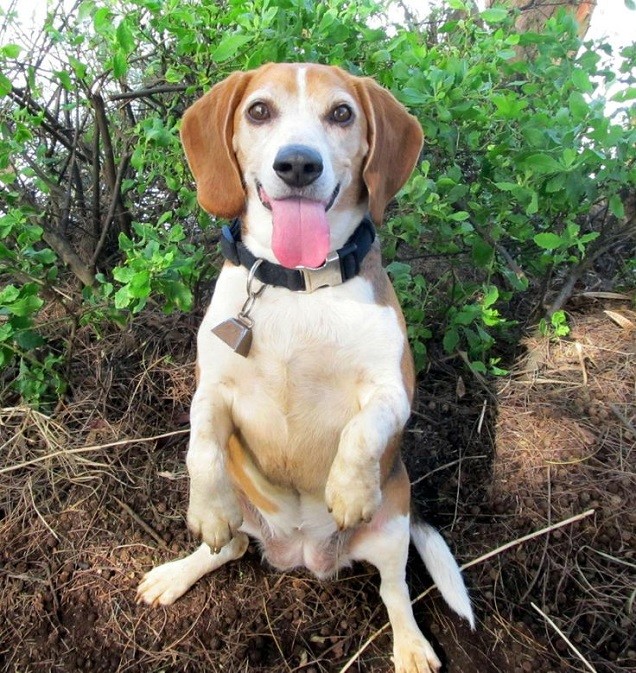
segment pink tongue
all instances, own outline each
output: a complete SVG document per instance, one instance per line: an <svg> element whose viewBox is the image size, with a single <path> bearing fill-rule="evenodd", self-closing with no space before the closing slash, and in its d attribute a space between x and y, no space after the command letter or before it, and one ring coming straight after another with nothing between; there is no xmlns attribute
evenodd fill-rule
<svg viewBox="0 0 636 673"><path fill-rule="evenodd" d="M324 205L319 202L300 199L270 200L273 218L273 229L272 246L275 256L283 266L290 268L301 266L306 267L318 267L323 264L329 251L330 241L330 232L326 216Z"/></svg>

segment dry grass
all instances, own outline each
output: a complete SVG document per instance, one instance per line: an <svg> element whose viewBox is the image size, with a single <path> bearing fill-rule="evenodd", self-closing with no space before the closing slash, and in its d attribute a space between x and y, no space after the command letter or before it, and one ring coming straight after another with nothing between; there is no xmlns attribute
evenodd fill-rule
<svg viewBox="0 0 636 673"><path fill-rule="evenodd" d="M584 669L623 671L633 666L636 656L631 639L636 628L636 616L633 609L634 566L634 525L636 445L633 423L636 412L636 343L630 326L635 314L625 307L612 312L625 320L621 323L602 311L574 316L571 338L557 342L538 337L526 340L527 353L517 373L500 388L493 486L494 508L516 512L515 522L537 525L549 523L589 507L597 511L593 521L577 528L575 534L555 533L534 549L520 551L503 572L498 589L504 602L526 606L534 596L542 612L556 623L545 627L545 635L555 657L572 650L568 640L586 654L579 658Z"/></svg>

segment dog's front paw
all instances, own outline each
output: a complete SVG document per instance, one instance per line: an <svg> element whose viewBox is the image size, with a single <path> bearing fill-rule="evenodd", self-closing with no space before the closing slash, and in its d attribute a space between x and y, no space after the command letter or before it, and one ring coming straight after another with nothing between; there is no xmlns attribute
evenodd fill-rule
<svg viewBox="0 0 636 673"><path fill-rule="evenodd" d="M187 524L192 533L208 545L213 552L218 552L234 538L242 523L243 519L241 509L234 497L224 499L221 506L217 503L205 505L198 504L191 499L187 515Z"/></svg>
<svg viewBox="0 0 636 673"><path fill-rule="evenodd" d="M379 470L344 462L336 459L330 472L325 491L325 498L328 509L332 514L338 526L342 530L356 526L364 522L370 522L381 503L381 493L379 479Z"/></svg>
<svg viewBox="0 0 636 673"><path fill-rule="evenodd" d="M441 667L441 663L429 642L420 634L396 640L394 648L394 660L396 673L438 673Z"/></svg>
<svg viewBox="0 0 636 673"><path fill-rule="evenodd" d="M184 569L184 560L179 560L160 565L145 574L137 590L137 603L144 603L155 606L159 605L166 606L173 603L191 587L196 578L192 579Z"/></svg>

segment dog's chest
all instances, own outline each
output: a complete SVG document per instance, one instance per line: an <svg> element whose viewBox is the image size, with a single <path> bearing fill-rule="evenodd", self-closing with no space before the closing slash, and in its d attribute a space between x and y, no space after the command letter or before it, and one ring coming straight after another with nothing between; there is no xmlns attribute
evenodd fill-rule
<svg viewBox="0 0 636 673"><path fill-rule="evenodd" d="M399 362L398 355L402 350L403 344L393 309L377 305L373 301L370 289L361 278L356 292L334 292L329 287L310 295L300 295L281 290L268 301L264 295L261 303L255 306L253 351L248 359L251 373L259 380L259 389L267 389L271 398L277 398L279 407L291 414L300 411L298 407L307 404L314 408L319 399L329 406L340 407L346 399L358 397L373 377L381 377L385 358Z"/></svg>
<svg viewBox="0 0 636 673"><path fill-rule="evenodd" d="M253 453L262 471L276 482L309 491L318 490L323 486L343 429L379 385L398 376L405 341L394 308L376 305L370 284L360 277L334 290L326 288L311 295L302 295L269 286L256 302L251 316L254 320L252 349L246 359L228 352L227 346L214 344L216 375L231 389L233 420ZM214 320L226 319L237 309L228 307L227 298L215 311Z"/></svg>
<svg viewBox="0 0 636 673"><path fill-rule="evenodd" d="M264 297L254 311L254 338L251 353L245 364L249 374L236 382L236 400L243 422L248 422L253 415L260 416L259 410L279 419L282 426L278 436L297 443L302 437L321 436L331 442L353 415L358 412L370 388L381 382L387 363L391 369L399 366L403 342L393 310L368 301L364 303L344 297L334 301L333 293L325 290L323 295L297 295L273 297L269 305Z"/></svg>

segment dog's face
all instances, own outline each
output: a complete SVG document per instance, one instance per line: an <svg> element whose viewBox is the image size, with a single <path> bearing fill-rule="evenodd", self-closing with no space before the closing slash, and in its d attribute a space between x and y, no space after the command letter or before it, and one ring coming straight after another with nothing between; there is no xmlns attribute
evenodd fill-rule
<svg viewBox="0 0 636 673"><path fill-rule="evenodd" d="M221 217L242 217L252 239L264 250L271 250L278 261L285 266L321 266L328 252L343 244L367 210L377 225L381 222L386 205L409 176L421 149L422 135L419 123L384 89L370 79L355 77L338 68L313 64L268 64L254 71L232 74L185 112L181 136L196 183L199 201L206 210Z"/></svg>
<svg viewBox="0 0 636 673"><path fill-rule="evenodd" d="M252 77L234 116L233 148L238 161L247 195L247 219L251 233L262 223L271 227L271 246L278 261L286 267L316 267L323 263L331 246L333 229L350 221L352 211L358 214L353 219L359 221L367 209L366 191L361 178L364 160L368 153L367 122L360 100L350 78L334 68L286 65L263 68ZM272 67L277 70L276 78L271 76Z"/></svg>

